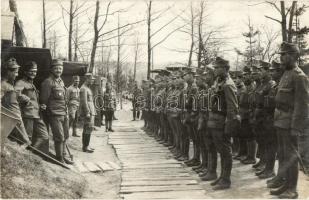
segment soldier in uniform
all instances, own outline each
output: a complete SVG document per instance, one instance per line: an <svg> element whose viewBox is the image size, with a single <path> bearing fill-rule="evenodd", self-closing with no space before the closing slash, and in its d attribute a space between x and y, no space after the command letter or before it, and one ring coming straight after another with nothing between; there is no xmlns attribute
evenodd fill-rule
<svg viewBox="0 0 309 200"><path fill-rule="evenodd" d="M290 199L297 198L298 196L297 190L298 174L299 173L298 166L298 137L304 132L306 120L308 116L309 83L308 78L298 66L297 62L300 53L298 47L292 43L283 42L281 46L281 64L284 66L285 70L279 83L277 93L275 98L276 106L274 116L274 125L279 136L279 148L282 148L283 156L283 164L284 174L286 174L286 182L280 188L276 190L278 192L279 198Z"/></svg>
<svg viewBox="0 0 309 200"><path fill-rule="evenodd" d="M202 170L199 175L201 178L201 180L206 181L213 180L217 178L216 172L217 164L217 153L215 149L210 150L208 145L210 140L211 139L207 137L207 132L208 110L208 92L212 85L214 80L214 71L213 67L209 65L210 66L206 66L206 70L205 71L202 75L203 78L200 83L198 81L199 88L198 105L199 113L198 130L201 135L201 144L202 150L201 148L202 154L202 164L203 162L207 165L205 169L206 170Z"/></svg>
<svg viewBox="0 0 309 200"><path fill-rule="evenodd" d="M246 130L243 129L247 129L248 111L248 105L246 91L247 89L243 81L243 71L236 71L235 74L235 82L237 89L237 96L239 104L240 113L241 119L241 127L243 130L244 134ZM240 130L237 135L233 138L233 143L235 138L236 139L238 140L238 152L234 159L238 160L242 160L246 158L247 154L247 140L243 133L242 135L242 130Z"/></svg>
<svg viewBox="0 0 309 200"><path fill-rule="evenodd" d="M104 100L104 104L105 120L106 132L111 131L109 132L114 132L114 130L112 128L112 124L114 113L115 108L116 110L116 101L115 97L112 93L111 83L107 83L105 93L103 98Z"/></svg>
<svg viewBox="0 0 309 200"><path fill-rule="evenodd" d="M262 178L268 178L274 176L274 165L269 161L273 159L269 156L273 155L276 150L275 144L275 130L273 129L273 125L270 120L267 119L269 110L265 106L265 98L270 92L271 88L275 86L275 82L271 78L269 71L270 63L263 61L259 61L261 68L261 73L259 81L259 87L257 88L255 98L256 106L254 115L255 119L254 128L256 138L258 145L259 154L261 163L259 167L255 168L257 169L256 175Z"/></svg>
<svg viewBox="0 0 309 200"><path fill-rule="evenodd" d="M16 82L15 88L18 93L18 99L24 124L29 137L32 142L32 146L43 152L47 154L49 153L49 139L48 132L46 126L41 117L39 101L39 95L38 91L33 83L34 78L36 77L37 71L37 64L34 62L29 62L25 64L23 69L24 75L22 79Z"/></svg>
<svg viewBox="0 0 309 200"><path fill-rule="evenodd" d="M79 137L81 136L77 135L77 126L78 118L79 114L78 113L80 101L80 90L78 86L79 86L80 78L79 76L73 76L73 83L72 85L68 87L67 92L68 109L69 115L69 128L72 127L72 136L75 137Z"/></svg>
<svg viewBox="0 0 309 200"><path fill-rule="evenodd" d="M15 129L11 134L15 134L13 133L18 132L21 134L18 134L25 143L30 144L31 144L31 141L30 141L25 128L22 120L20 108L17 99L18 94L14 87L14 82L17 76L18 76L18 72L20 67L17 63L15 58L10 58L4 65L1 71L1 77L2 75L1 84L1 105L12 112L12 114L16 114L16 117L21 120L20 121L17 125Z"/></svg>
<svg viewBox="0 0 309 200"><path fill-rule="evenodd" d="M58 59L53 59L51 66L51 73L49 77L42 82L40 94L41 94L40 99L41 104L46 105L46 114L49 118L51 128L53 135L54 142L56 155L56 159L60 162L69 164L73 164L73 162L69 160L64 156L65 154L66 143L69 137L69 125L67 108L66 95L66 89L62 80L61 77L63 70L63 62Z"/></svg>
<svg viewBox="0 0 309 200"><path fill-rule="evenodd" d="M93 149L89 148L90 138L91 138L91 134L94 128L94 120L97 113L96 112L92 90L90 88L94 81L94 77L91 73L87 73L85 76L86 79L83 85L81 86L80 91L80 116L82 117L84 125L83 124L82 142L82 146L83 152L92 153L93 153Z"/></svg>
<svg viewBox="0 0 309 200"><path fill-rule="evenodd" d="M232 150L231 137L234 133L240 124L240 117L238 113L238 106L236 92L236 87L229 75L229 62L223 58L217 57L214 64L214 71L216 78L216 80L210 92L210 107L209 118L207 123L208 129L207 133L211 136L215 147L221 158L221 173L219 178L211 184L214 190L219 190L226 189L230 187L231 183L230 177L232 168Z"/></svg>
<svg viewBox="0 0 309 200"><path fill-rule="evenodd" d="M267 96L265 98L265 107L268 111L267 114L267 118L272 124L273 129L274 129L273 124L274 120L275 102L275 97L277 92L278 86L280 79L281 78L283 73L283 69L279 63L275 61L273 61L271 66L270 69L270 74L275 84L271 89ZM267 181L267 187L272 188L276 188L283 184L285 180L285 176L282 172L282 166L283 154L284 153L276 151L279 149L278 146L278 142L280 137L281 136L277 134L275 130L274 130L276 137L272 145L277 150L272 154L268 155L268 160L266 164L267 168L269 164L270 165L272 166L275 162L276 156L277 153L278 161L279 161L278 166L278 170L277 175L273 178Z"/></svg>
<svg viewBox="0 0 309 200"><path fill-rule="evenodd" d="M240 161L244 164L255 164L256 162L257 145L253 132L253 128L252 123L254 108L254 100L256 85L256 81L255 83L254 79L256 75L256 71L252 72L250 67L245 67L244 69L244 73L243 80L246 90L242 92L241 92L239 101L241 118L241 128L240 132L243 138L247 139L247 154L246 158L245 158Z"/></svg>

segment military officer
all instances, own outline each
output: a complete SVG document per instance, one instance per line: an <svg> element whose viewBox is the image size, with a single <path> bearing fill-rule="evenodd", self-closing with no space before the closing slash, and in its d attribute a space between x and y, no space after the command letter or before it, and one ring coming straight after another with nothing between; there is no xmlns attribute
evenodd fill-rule
<svg viewBox="0 0 309 200"><path fill-rule="evenodd" d="M79 87L80 77L78 76L73 76L73 83L72 85L68 87L67 92L68 109L69 115L69 128L72 127L72 136L75 137L79 137L81 136L77 135L77 125L78 119L79 113L78 115L80 100L80 91Z"/></svg>
<svg viewBox="0 0 309 200"><path fill-rule="evenodd" d="M47 154L49 153L49 139L48 132L46 126L41 117L40 110L39 99L39 95L38 91L33 83L34 78L36 77L37 71L37 64L34 62L27 62L23 68L24 74L23 78L17 81L15 85L15 88L18 93L18 100L20 105L23 121L30 140L32 140L32 146L43 152Z"/></svg>
<svg viewBox="0 0 309 200"><path fill-rule="evenodd" d="M211 184L214 190L219 190L226 189L230 187L231 183L230 177L232 168L232 156L231 137L238 127L240 123L240 117L238 113L238 106L236 92L236 87L229 75L229 70L230 66L228 61L220 57L217 57L214 63L214 73L216 77L216 80L212 88L210 95L210 107L209 118L207 123L208 129L208 134L212 137L214 145L221 158L221 173L219 178Z"/></svg>
<svg viewBox="0 0 309 200"><path fill-rule="evenodd" d="M49 77L43 81L41 85L40 98L40 103L46 108L45 112L49 119L54 141L56 155L56 159L60 162L69 164L73 164L73 162L69 160L64 156L65 154L66 143L69 137L68 128L69 130L69 125L67 109L66 94L66 90L65 86L61 77L63 70L63 62L59 59L53 59L51 66L51 73Z"/></svg>
<svg viewBox="0 0 309 200"><path fill-rule="evenodd" d="M83 126L82 141L82 146L83 152L92 153L93 153L93 149L90 149L89 146L92 130L93 132L94 126L94 119L96 115L96 111L94 103L94 99L93 94L90 88L94 81L94 76L90 73L86 73L85 76L86 79L80 90L80 115L83 120L84 124Z"/></svg>
<svg viewBox="0 0 309 200"><path fill-rule="evenodd" d="M31 144L31 141L30 141L25 128L22 120L20 108L17 99L18 94L14 87L14 82L17 76L18 76L18 72L20 67L17 63L15 58L10 58L5 63L1 71L1 77L2 75L1 84L1 105L12 112L12 114L15 114L16 116L20 121L15 128L11 134L13 134L20 137L25 143L30 144Z"/></svg>
<svg viewBox="0 0 309 200"><path fill-rule="evenodd" d="M281 64L284 66L285 70L280 80L278 87L278 91L275 98L276 106L274 116L274 125L279 136L279 147L283 149L283 166L286 176L286 182L277 190L279 198L290 199L298 197L297 189L298 173L298 138L304 131L306 124L306 119L308 116L309 83L308 78L298 66L297 62L300 53L297 46L291 43L283 42L281 46Z"/></svg>

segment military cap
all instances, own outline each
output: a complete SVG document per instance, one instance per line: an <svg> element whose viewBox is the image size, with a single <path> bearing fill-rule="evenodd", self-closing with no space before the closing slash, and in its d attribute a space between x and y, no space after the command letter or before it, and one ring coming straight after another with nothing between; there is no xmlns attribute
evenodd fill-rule
<svg viewBox="0 0 309 200"><path fill-rule="evenodd" d="M229 63L230 62L220 57L216 57L216 59L214 63L214 68L218 67L222 67L229 68L230 67Z"/></svg>
<svg viewBox="0 0 309 200"><path fill-rule="evenodd" d="M24 71L28 71L32 69L37 69L37 66L36 62L32 61L30 61L26 63L23 69Z"/></svg>
<svg viewBox="0 0 309 200"><path fill-rule="evenodd" d="M80 80L80 77L78 75L76 75L74 76L73 77L74 82L76 80Z"/></svg>
<svg viewBox="0 0 309 200"><path fill-rule="evenodd" d="M9 58L5 64L5 68L8 69L16 69L21 67L17 64L17 63L15 58Z"/></svg>
<svg viewBox="0 0 309 200"><path fill-rule="evenodd" d="M53 59L51 65L51 67L58 66L63 66L63 61L59 59Z"/></svg>
<svg viewBox="0 0 309 200"><path fill-rule="evenodd" d="M268 62L261 60L260 61L260 66L265 69L268 70L269 69L271 64Z"/></svg>
<svg viewBox="0 0 309 200"><path fill-rule="evenodd" d="M240 77L244 75L244 72L240 70L236 70L238 71L234 71L235 78L236 77Z"/></svg>
<svg viewBox="0 0 309 200"><path fill-rule="evenodd" d="M93 81L95 78L92 73L89 73L89 72L85 74L86 79L87 78L91 78Z"/></svg>
<svg viewBox="0 0 309 200"><path fill-rule="evenodd" d="M281 68L281 64L278 62L274 60L273 60L269 69L272 70L280 69Z"/></svg>
<svg viewBox="0 0 309 200"><path fill-rule="evenodd" d="M249 73L253 72L251 71L253 70L249 67L247 66L246 65L243 69L244 74Z"/></svg>
<svg viewBox="0 0 309 200"><path fill-rule="evenodd" d="M300 53L300 51L298 47L296 47L298 46L292 43L284 42L281 44L280 51L279 50L278 54L289 53L293 53L299 55Z"/></svg>

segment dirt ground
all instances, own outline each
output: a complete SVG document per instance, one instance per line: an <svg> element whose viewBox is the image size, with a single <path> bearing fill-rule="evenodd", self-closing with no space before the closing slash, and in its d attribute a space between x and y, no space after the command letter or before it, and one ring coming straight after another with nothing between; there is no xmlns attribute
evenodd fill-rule
<svg viewBox="0 0 309 200"><path fill-rule="evenodd" d="M82 152L82 145L81 137L70 137L69 145L72 153L74 157L74 162L83 162L100 161L104 162L111 161L117 163L119 163L118 159L112 146L107 144L107 134L103 125L101 128L97 128L93 133L91 137L90 146L95 149L94 153L86 153ZM118 194L119 192L121 180L121 172L116 170L114 171L108 171L97 173L88 172L80 174L85 178L87 182L87 186L85 191L82 196L82 198L86 198L115 199L119 198ZM81 129L79 129L77 134L81 135Z"/></svg>

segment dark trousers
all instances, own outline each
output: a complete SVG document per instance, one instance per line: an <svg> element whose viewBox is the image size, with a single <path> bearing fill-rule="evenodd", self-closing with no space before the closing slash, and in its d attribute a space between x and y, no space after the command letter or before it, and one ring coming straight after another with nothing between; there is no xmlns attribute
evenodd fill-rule
<svg viewBox="0 0 309 200"><path fill-rule="evenodd" d="M73 107L69 109L69 127L73 127L72 128L73 135L76 135L77 124L79 115L78 112L78 107L76 106L71 106Z"/></svg>
<svg viewBox="0 0 309 200"><path fill-rule="evenodd" d="M45 153L48 153L49 151L49 137L47 129L42 119L38 118L39 119L29 118L23 118L24 125L28 135L32 143L32 146Z"/></svg>
<svg viewBox="0 0 309 200"><path fill-rule="evenodd" d="M138 120L140 117L140 110L136 108L138 107L134 106L134 103L133 105L133 117L134 121L137 117Z"/></svg>
<svg viewBox="0 0 309 200"><path fill-rule="evenodd" d="M221 169L222 167L221 175L220 177L230 181L230 177L232 168L232 151L231 136L226 133L224 133L224 129L220 129L208 128L209 134L210 134L214 144L217 151L220 155L221 161Z"/></svg>
<svg viewBox="0 0 309 200"><path fill-rule="evenodd" d="M85 118L84 121L82 137L82 143L83 149L85 149L89 146L92 130L93 132L94 124L94 118L96 117L92 116L89 118Z"/></svg>
<svg viewBox="0 0 309 200"><path fill-rule="evenodd" d="M298 165L298 159L297 155L298 147L298 136L293 136L291 135L291 131L288 129L277 128L279 150L279 152L282 152L282 164L281 173L285 174L286 180L287 188L293 191L297 191L296 190L298 179L298 172L299 174Z"/></svg>

